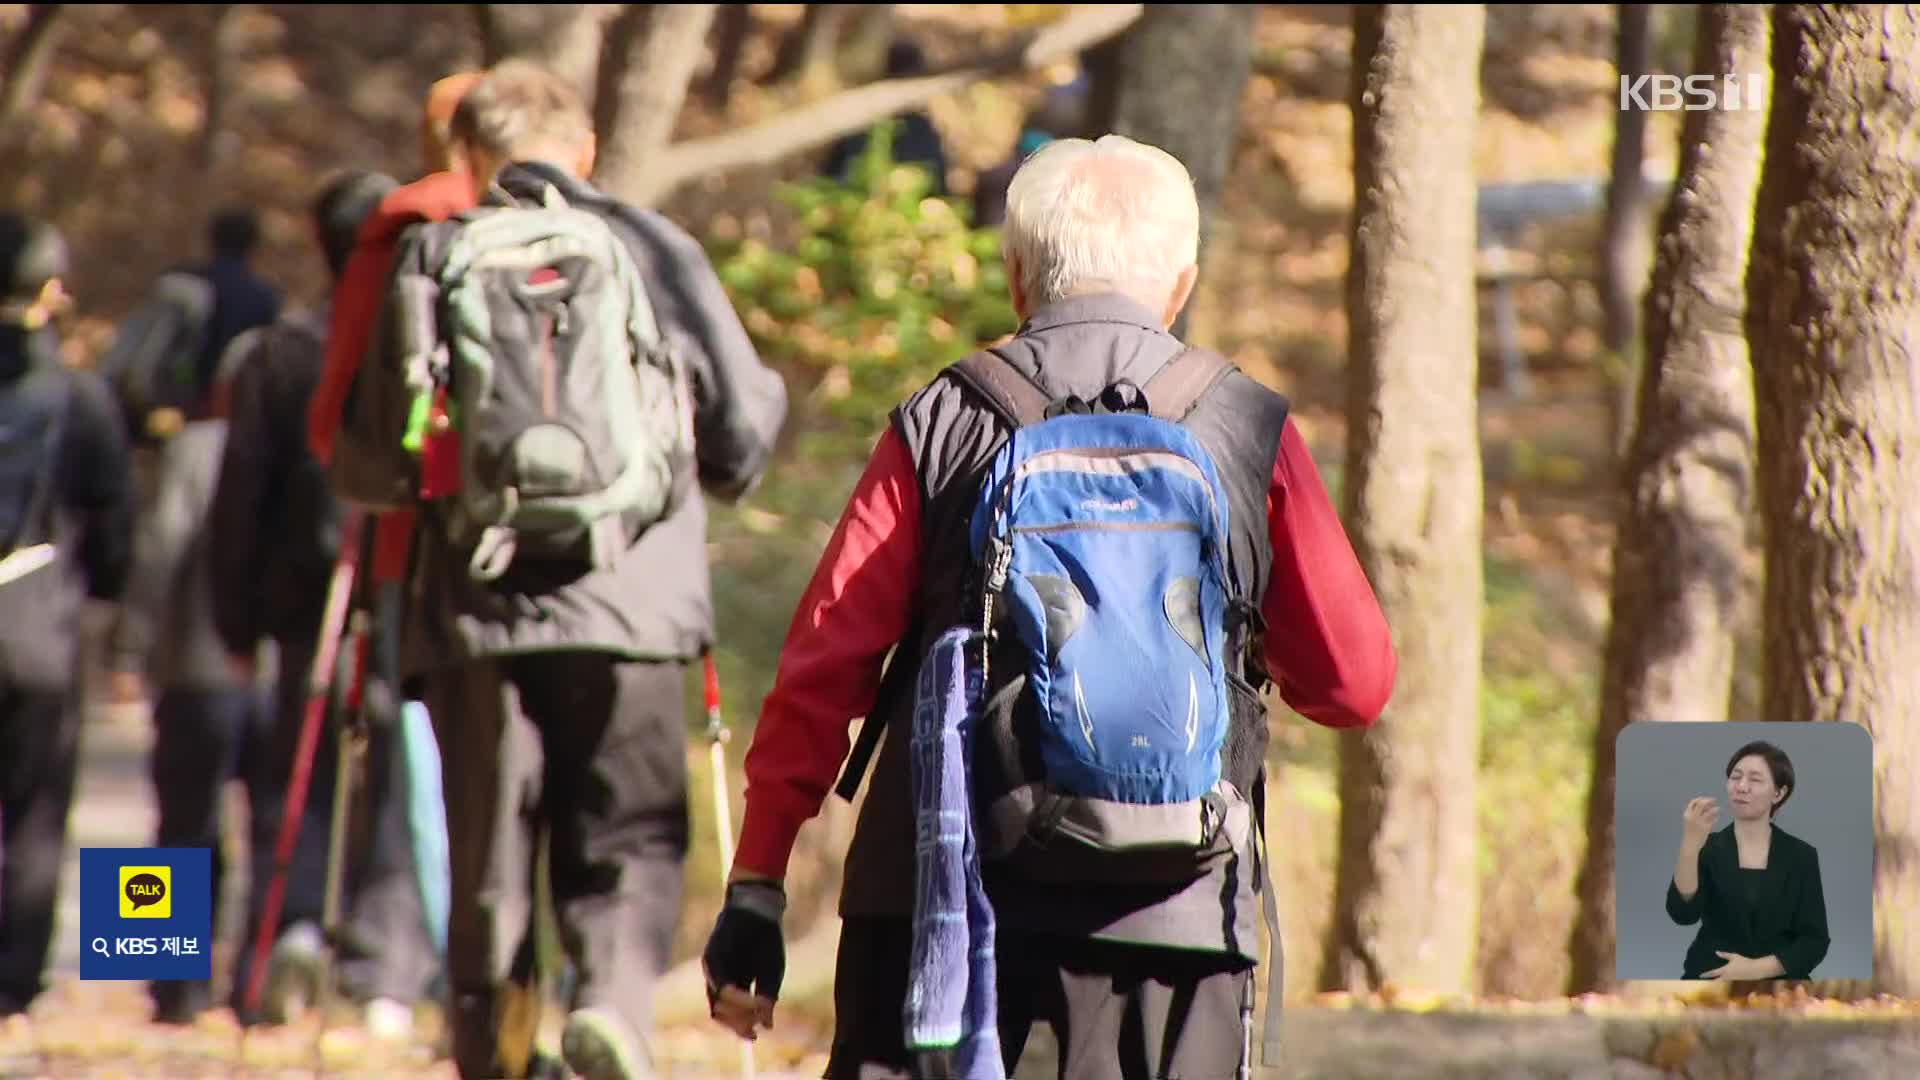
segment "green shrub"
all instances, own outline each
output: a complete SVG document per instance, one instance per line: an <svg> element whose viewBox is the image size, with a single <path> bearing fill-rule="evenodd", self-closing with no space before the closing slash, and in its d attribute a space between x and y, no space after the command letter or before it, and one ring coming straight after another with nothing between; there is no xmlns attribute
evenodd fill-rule
<svg viewBox="0 0 1920 1080"><path fill-rule="evenodd" d="M776 198L791 214L790 234L771 244L754 238L736 239L714 249L719 274L763 356L794 378L818 382L833 418L848 424L848 434L868 438L880 431L890 407L950 363L1017 328L1000 257L998 229L973 229L964 206L932 195L931 179L923 168L893 162L891 125L876 128L849 181L824 176L781 186Z"/></svg>

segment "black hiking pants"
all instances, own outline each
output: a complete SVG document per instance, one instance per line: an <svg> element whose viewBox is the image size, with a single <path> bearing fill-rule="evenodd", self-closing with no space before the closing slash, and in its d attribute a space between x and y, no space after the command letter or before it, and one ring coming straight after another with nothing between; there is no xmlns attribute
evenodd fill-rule
<svg viewBox="0 0 1920 1080"><path fill-rule="evenodd" d="M535 1033L527 1021L534 968L533 875L539 833L548 833L551 888L563 946L578 975L573 1008L600 1007L622 1018L639 1046L651 1026L653 986L668 964L679 915L688 838L685 664L623 661L602 653L564 652L476 662L427 674L426 698L441 749L451 871L447 961L455 1062L465 1079L515 1075Z"/></svg>
<svg viewBox="0 0 1920 1080"><path fill-rule="evenodd" d="M1051 1025L1058 1043L1060 1080L1235 1080L1244 1051L1244 1010L1252 966L1228 957L1026 933L1002 927L995 940L998 1029L1008 1076L1014 1075L1035 1022ZM912 1075L902 1027L912 946L911 923L905 918L849 917L843 922L836 965L834 1038L825 1080L868 1080Z"/></svg>
<svg viewBox="0 0 1920 1080"><path fill-rule="evenodd" d="M161 689L153 705L154 741L150 758L150 775L158 810L156 846L209 849L211 853L214 932L220 933L227 866L222 838L223 797L228 780L239 779L245 787L250 810L281 793L271 788L265 767L272 722L269 702L252 688L205 688L171 687ZM195 1013L212 1005L211 983L164 981L150 984L150 996L161 1011L175 1015ZM246 870L250 879L271 872L274 838L255 829L249 837ZM239 986L246 972L244 949L236 953L233 984Z"/></svg>
<svg viewBox="0 0 1920 1080"><path fill-rule="evenodd" d="M0 1017L26 1009L41 991L57 915L58 893L79 755L80 714L75 695L65 689L0 683Z"/></svg>

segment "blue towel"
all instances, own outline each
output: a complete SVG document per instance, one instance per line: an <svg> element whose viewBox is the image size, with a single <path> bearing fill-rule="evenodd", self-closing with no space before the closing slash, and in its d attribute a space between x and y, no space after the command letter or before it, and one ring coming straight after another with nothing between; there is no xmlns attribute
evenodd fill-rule
<svg viewBox="0 0 1920 1080"><path fill-rule="evenodd" d="M936 640L920 673L910 752L916 819L916 879L911 970L903 1019L907 1048L917 1053L940 1050L953 1068L952 1080L1006 1080L997 1024L994 915L981 878L971 806L971 768L968 752L982 692L976 630L959 626Z"/></svg>

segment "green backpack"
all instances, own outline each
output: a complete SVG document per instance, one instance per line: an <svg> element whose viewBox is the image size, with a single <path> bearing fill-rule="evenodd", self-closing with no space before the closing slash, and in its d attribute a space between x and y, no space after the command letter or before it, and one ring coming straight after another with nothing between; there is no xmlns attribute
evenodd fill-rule
<svg viewBox="0 0 1920 1080"><path fill-rule="evenodd" d="M693 450L691 391L684 366L668 348L637 266L623 241L601 217L569 204L550 186L542 204L517 203L497 188L483 205L447 221L415 225L402 235L380 320L348 401L329 470L335 489L346 499L376 509L432 504L447 541L466 554L474 579L493 582L516 564L534 562L577 573L609 567L647 528L675 510L691 485Z"/></svg>

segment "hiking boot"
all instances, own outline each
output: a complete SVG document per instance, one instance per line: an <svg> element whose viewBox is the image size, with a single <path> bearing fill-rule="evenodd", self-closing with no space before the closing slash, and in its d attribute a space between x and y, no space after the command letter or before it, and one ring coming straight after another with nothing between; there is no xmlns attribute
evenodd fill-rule
<svg viewBox="0 0 1920 1080"><path fill-rule="evenodd" d="M562 1051L566 1064L583 1080L648 1080L653 1076L648 1056L640 1040L619 1017L603 1009L585 1008L570 1013L562 1035Z"/></svg>
<svg viewBox="0 0 1920 1080"><path fill-rule="evenodd" d="M207 983L154 983L149 993L153 1004L152 1022L165 1026L192 1026L211 1006L211 995Z"/></svg>
<svg viewBox="0 0 1920 1080"><path fill-rule="evenodd" d="M318 1003L324 960L324 940L319 928L310 922L302 921L289 927L280 936L270 957L267 981L262 994L262 1012L267 1023L287 1024Z"/></svg>

